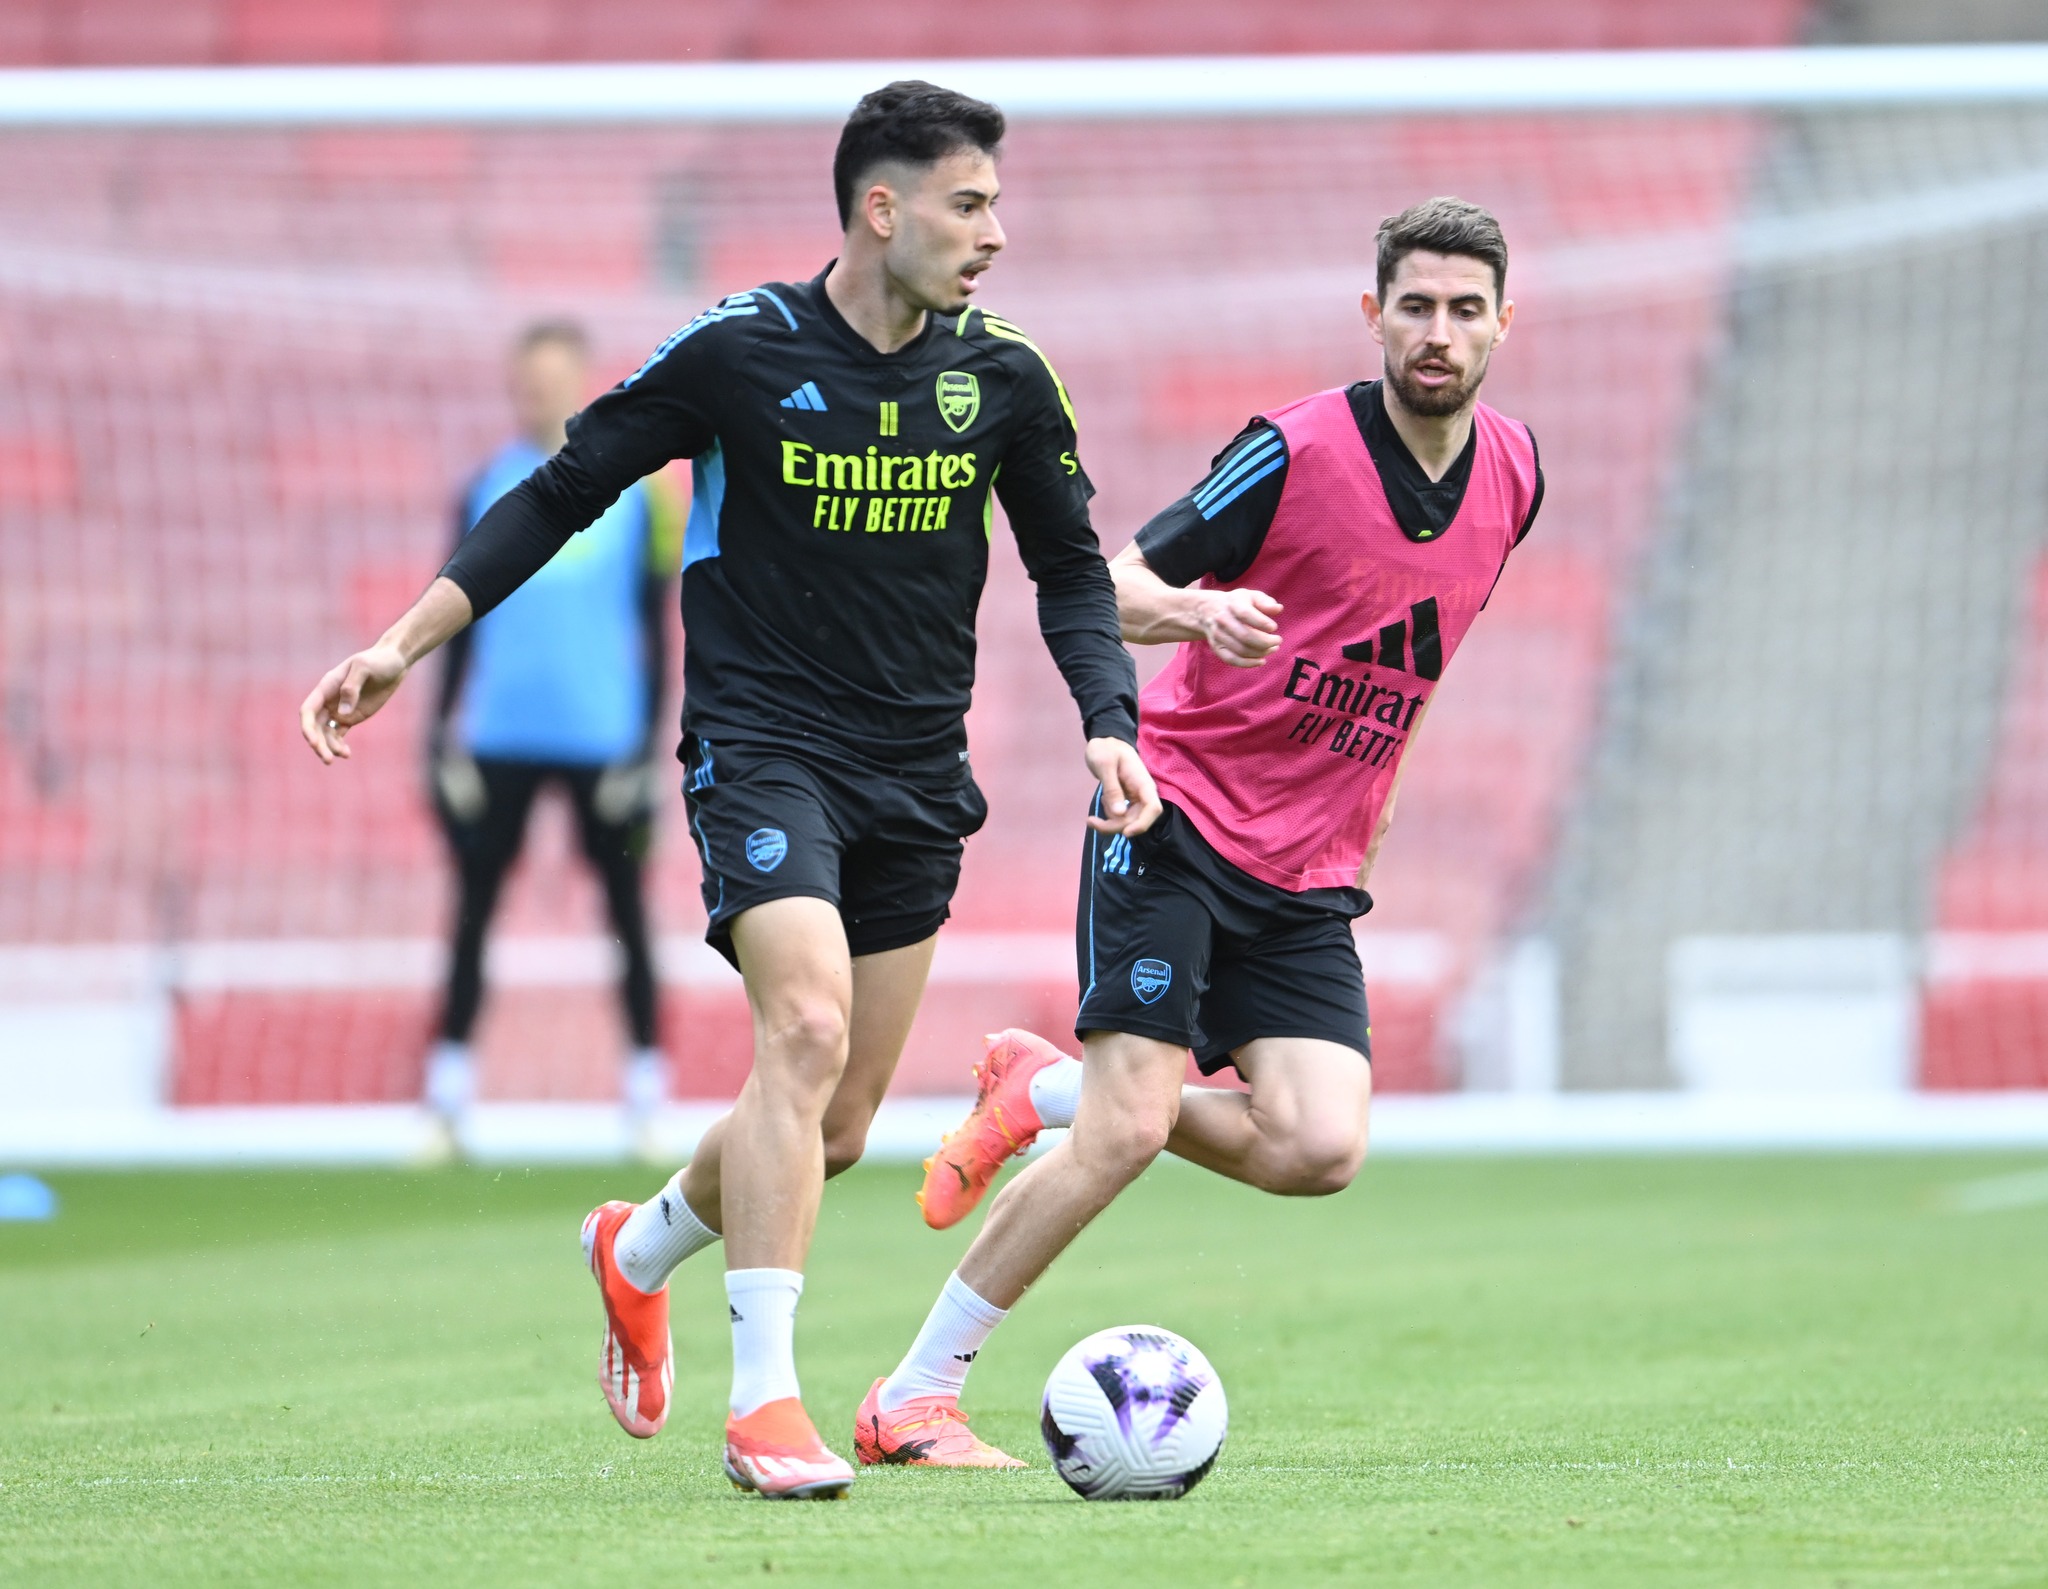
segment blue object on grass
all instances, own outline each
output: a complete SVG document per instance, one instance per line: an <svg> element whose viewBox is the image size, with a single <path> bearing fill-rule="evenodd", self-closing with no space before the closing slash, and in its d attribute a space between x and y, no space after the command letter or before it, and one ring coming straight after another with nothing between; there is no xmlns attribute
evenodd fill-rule
<svg viewBox="0 0 2048 1589"><path fill-rule="evenodd" d="M32 1175L17 1173L0 1176L0 1221L42 1221L54 1218L58 1209L58 1200L53 1190L43 1181Z"/></svg>

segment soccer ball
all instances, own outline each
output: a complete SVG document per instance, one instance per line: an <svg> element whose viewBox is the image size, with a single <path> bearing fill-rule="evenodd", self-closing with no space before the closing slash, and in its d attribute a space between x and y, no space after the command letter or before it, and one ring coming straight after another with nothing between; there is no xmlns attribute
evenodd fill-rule
<svg viewBox="0 0 2048 1589"><path fill-rule="evenodd" d="M1227 1428L1227 1406L1220 1380L1204 1355L1189 1342L1162 1327L1130 1326L1099 1331L1071 1348L1053 1369L1042 1397L1041 1430L1056 1471L1084 1500L1171 1499L1184 1495L1210 1471L1221 1451Z"/></svg>

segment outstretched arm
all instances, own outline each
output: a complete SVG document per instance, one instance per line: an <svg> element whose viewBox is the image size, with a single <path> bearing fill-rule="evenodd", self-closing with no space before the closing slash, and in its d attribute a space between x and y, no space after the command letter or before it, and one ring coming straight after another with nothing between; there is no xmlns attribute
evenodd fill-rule
<svg viewBox="0 0 2048 1589"><path fill-rule="evenodd" d="M572 498L549 511L546 476L575 469L564 452L491 506L415 605L372 646L335 666L301 705L301 732L323 764L347 758L346 730L374 715L397 689L412 665L487 612L546 564L572 534L595 520L612 499L606 498L584 517L582 502Z"/></svg>
<svg viewBox="0 0 2048 1589"><path fill-rule="evenodd" d="M713 321L704 316L671 339L638 371L570 421L566 446L518 486L497 500L464 539L427 592L376 644L331 669L301 705L301 732L323 764L348 757L347 731L382 708L415 662L501 601L548 562L571 536L597 520L627 486L681 456L695 456L716 437L710 404L722 386L716 337L695 334Z"/></svg>
<svg viewBox="0 0 2048 1589"><path fill-rule="evenodd" d="M350 729L371 716L391 697L413 664L471 622L473 610L468 596L449 577L437 577L413 606L370 647L351 656L326 673L301 705L301 732L307 743L326 765L352 755L345 739Z"/></svg>
<svg viewBox="0 0 2048 1589"><path fill-rule="evenodd" d="M429 722L428 753L430 762L436 759L445 743L448 727L460 698L470 659L472 633L466 626L440 647L442 662L438 694ZM451 550L459 548L474 522L472 505L477 492L477 482L472 481L455 504Z"/></svg>

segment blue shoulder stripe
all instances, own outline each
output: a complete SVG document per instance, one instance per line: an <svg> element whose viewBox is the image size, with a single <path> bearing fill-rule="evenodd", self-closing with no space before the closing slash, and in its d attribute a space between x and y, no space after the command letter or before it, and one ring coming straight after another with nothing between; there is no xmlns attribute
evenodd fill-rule
<svg viewBox="0 0 2048 1589"><path fill-rule="evenodd" d="M1213 497L1205 503L1197 503L1198 509L1205 520L1211 519L1260 481L1286 467L1288 461L1283 451L1240 480L1219 498Z"/></svg>
<svg viewBox="0 0 2048 1589"><path fill-rule="evenodd" d="M1197 507L1204 507L1249 471L1271 460L1277 460L1284 464L1286 452L1284 440L1277 430L1267 429L1249 440L1233 457L1228 458L1192 493Z"/></svg>
<svg viewBox="0 0 2048 1589"><path fill-rule="evenodd" d="M621 384L626 387L634 385L679 345L700 330L725 319L759 314L760 310L753 301L754 293L738 293L730 296L697 316L665 340L643 364Z"/></svg>
<svg viewBox="0 0 2048 1589"><path fill-rule="evenodd" d="M1227 456L1196 489L1194 494L1198 500L1212 495L1225 488L1244 472L1269 458L1284 451L1284 443L1277 432L1268 430L1256 434Z"/></svg>
<svg viewBox="0 0 2048 1589"><path fill-rule="evenodd" d="M755 289L759 296L767 299L780 312L787 323L790 330L795 331L799 329L796 319L778 295L764 287Z"/></svg>

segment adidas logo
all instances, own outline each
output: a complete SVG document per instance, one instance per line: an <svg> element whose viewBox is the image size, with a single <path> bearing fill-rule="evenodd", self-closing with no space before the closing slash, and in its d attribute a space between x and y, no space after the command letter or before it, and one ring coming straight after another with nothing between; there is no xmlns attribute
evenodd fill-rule
<svg viewBox="0 0 2048 1589"><path fill-rule="evenodd" d="M954 1354L954 1360L971 1365L976 1359L979 1351L971 1351L963 1354Z"/></svg>
<svg viewBox="0 0 2048 1589"><path fill-rule="evenodd" d="M814 381L807 381L779 402L778 406L789 409L819 412L827 412L827 405Z"/></svg>
<svg viewBox="0 0 2048 1589"><path fill-rule="evenodd" d="M1345 645L1340 650L1347 661L1410 671L1409 655L1412 651L1412 671L1422 679L1435 680L1442 676L1443 654L1437 598L1432 597L1411 605L1412 639L1408 622L1397 621L1381 629L1376 637Z"/></svg>

